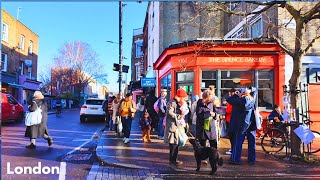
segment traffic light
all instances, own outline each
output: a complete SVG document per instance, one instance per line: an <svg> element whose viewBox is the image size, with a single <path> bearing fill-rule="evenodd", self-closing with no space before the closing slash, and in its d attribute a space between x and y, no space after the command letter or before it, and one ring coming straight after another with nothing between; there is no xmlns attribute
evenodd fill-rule
<svg viewBox="0 0 320 180"><path fill-rule="evenodd" d="M129 66L123 65L122 66L122 72L127 73L128 73ZM120 69L120 68L119 64L114 63L113 70L114 71L119 71Z"/></svg>
<svg viewBox="0 0 320 180"><path fill-rule="evenodd" d="M114 64L113 69L113 71L119 71L120 67L119 64L114 63L113 66Z"/></svg>

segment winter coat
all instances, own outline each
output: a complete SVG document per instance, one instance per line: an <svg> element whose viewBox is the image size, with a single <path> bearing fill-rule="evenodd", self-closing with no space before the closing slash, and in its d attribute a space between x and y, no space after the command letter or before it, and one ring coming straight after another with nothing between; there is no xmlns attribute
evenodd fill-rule
<svg viewBox="0 0 320 180"><path fill-rule="evenodd" d="M164 141L169 143L170 144L178 144L179 142L179 138L177 132L176 134L176 130L183 131L184 133L184 128L181 124L177 124L177 121L183 119L180 115L181 113L180 106L177 100L175 99L173 99L173 100L169 102L167 108L168 108L166 116L166 124L165 128Z"/></svg>
<svg viewBox="0 0 320 180"><path fill-rule="evenodd" d="M140 118L139 123L139 124L141 127L141 129L142 131L147 130L151 130L151 122L152 122L151 118L147 118L144 117Z"/></svg>
<svg viewBox="0 0 320 180"><path fill-rule="evenodd" d="M166 98L164 97L160 97L158 103L159 110L158 115L158 117L162 117L166 116L166 112L167 108L166 105L167 107L166 102Z"/></svg>
<svg viewBox="0 0 320 180"><path fill-rule="evenodd" d="M205 104L202 99L200 99L197 101L196 112L197 117L196 124L196 138L200 140L212 140L217 139L216 119L216 114L210 122L210 129L211 130L207 131L204 129L204 125L205 119L207 119L212 116L210 112L215 112L214 109L211 111L209 106L210 106L211 103L209 103L209 105Z"/></svg>
<svg viewBox="0 0 320 180"><path fill-rule="evenodd" d="M31 113L37 109L37 105L42 111L42 119L40 124L29 126L26 127L25 137L28 137L33 139L38 138L44 137L44 135L45 133L48 137L49 135L49 134L47 126L47 121L48 115L47 117L48 110L46 102L42 99L34 99L32 103L28 108ZM35 104L36 103L38 104Z"/></svg>
<svg viewBox="0 0 320 180"><path fill-rule="evenodd" d="M226 112L225 116L226 122L230 123L231 116L232 110L232 105L228 103L226 108Z"/></svg>
<svg viewBox="0 0 320 180"><path fill-rule="evenodd" d="M255 101L251 98L247 96L245 97L240 97L236 94L233 95L227 99L227 102L231 104L232 106L232 111L230 120L229 129L228 131L234 133L241 131L245 131L250 130L252 131L256 129L255 125L255 122L253 110L255 106Z"/></svg>
<svg viewBox="0 0 320 180"><path fill-rule="evenodd" d="M116 99L115 98L112 102L112 110L113 108L112 118L113 124L117 124L116 120L118 115L117 112L119 104L119 102L116 103Z"/></svg>

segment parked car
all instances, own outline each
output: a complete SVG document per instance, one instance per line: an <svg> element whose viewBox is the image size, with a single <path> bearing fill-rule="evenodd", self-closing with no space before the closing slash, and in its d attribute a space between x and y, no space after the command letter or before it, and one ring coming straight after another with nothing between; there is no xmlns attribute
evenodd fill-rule
<svg viewBox="0 0 320 180"><path fill-rule="evenodd" d="M21 122L24 118L24 109L22 105L12 96L10 94L4 93L0 93L2 94L1 107L1 118L2 122L6 122L11 121Z"/></svg>
<svg viewBox="0 0 320 180"><path fill-rule="evenodd" d="M97 119L105 120L105 113L102 108L103 102L106 100L104 99L94 98L90 98L85 101L85 102L82 106L80 112L80 122L86 122L90 119Z"/></svg>

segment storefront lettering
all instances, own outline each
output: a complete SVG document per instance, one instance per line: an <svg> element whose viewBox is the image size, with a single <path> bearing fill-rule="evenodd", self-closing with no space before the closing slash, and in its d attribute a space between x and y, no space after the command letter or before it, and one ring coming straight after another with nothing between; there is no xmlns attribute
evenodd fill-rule
<svg viewBox="0 0 320 180"><path fill-rule="evenodd" d="M210 59L209 57L209 62L212 63L220 62L224 63L241 62L247 62L251 63L262 62L266 62L266 59L265 58L247 57L211 57Z"/></svg>

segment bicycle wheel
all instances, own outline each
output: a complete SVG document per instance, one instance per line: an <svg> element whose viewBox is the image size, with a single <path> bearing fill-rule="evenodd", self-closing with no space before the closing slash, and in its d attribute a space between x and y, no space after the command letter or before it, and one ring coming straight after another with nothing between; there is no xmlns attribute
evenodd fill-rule
<svg viewBox="0 0 320 180"><path fill-rule="evenodd" d="M305 148L304 149L305 153L316 153L320 151L320 133L316 131L312 131L313 135L314 133L315 138L308 144L304 144Z"/></svg>
<svg viewBox="0 0 320 180"><path fill-rule="evenodd" d="M284 148L286 142L286 138L285 133L281 131L278 129L270 129L272 130L268 130L261 140L261 144L262 148L265 152L266 153L270 154L272 153L276 153L280 151Z"/></svg>

